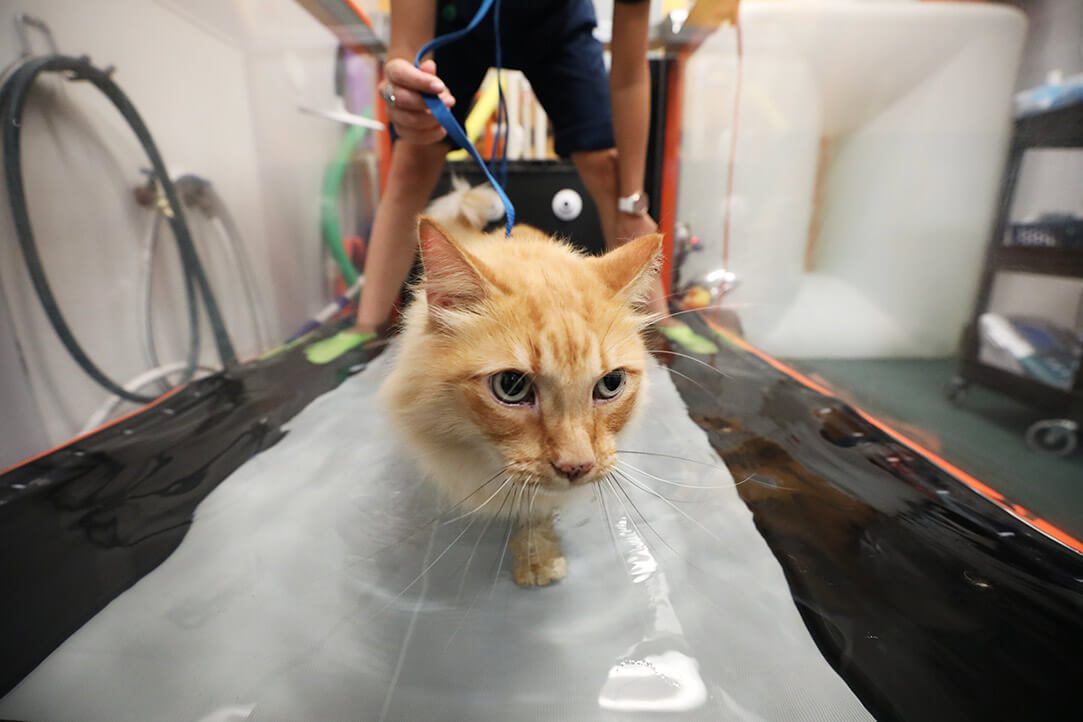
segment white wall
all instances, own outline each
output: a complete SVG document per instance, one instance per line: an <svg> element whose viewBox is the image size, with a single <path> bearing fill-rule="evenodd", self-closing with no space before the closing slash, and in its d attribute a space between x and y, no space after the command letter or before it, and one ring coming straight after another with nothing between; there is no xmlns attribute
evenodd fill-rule
<svg viewBox="0 0 1083 722"><path fill-rule="evenodd" d="M1020 90L1042 84L1050 70L1061 70L1066 77L1083 71L1083 3L1078 0L1010 0L1027 14L1029 24L1026 49L1021 66L1018 82Z"/></svg>
<svg viewBox="0 0 1083 722"><path fill-rule="evenodd" d="M0 3L0 62L6 64L17 56L13 18L25 11L48 22L63 53L89 56L97 65L116 65L115 78L140 111L172 172L195 172L211 179L236 219L252 257L274 337L280 339L325 302L323 254L318 233L318 197L321 175L342 131L332 123L298 113L297 102L331 106L334 37L292 0L128 0L7 2ZM149 215L132 201L131 190L147 163L132 134L108 102L88 88L52 79L42 83L28 110L24 128L23 157L34 229L54 290L79 339L102 368L117 380L128 380L146 369L139 350L137 249ZM0 206L0 273L10 317L26 354L26 368L20 368L8 340L0 354L0 401L5 403L0 449L0 468L38 450L43 438L54 444L69 439L106 396L71 361L48 325L27 280L5 200ZM242 298L219 254L208 252L206 260L242 358L259 352ZM163 361L182 357L185 306L164 293L154 309L161 329L176 342L163 339ZM169 247L158 270L177 279L175 252ZM204 361L216 362L209 336L205 337ZM15 419L7 411L17 404L21 410ZM35 407L38 419L26 416Z"/></svg>

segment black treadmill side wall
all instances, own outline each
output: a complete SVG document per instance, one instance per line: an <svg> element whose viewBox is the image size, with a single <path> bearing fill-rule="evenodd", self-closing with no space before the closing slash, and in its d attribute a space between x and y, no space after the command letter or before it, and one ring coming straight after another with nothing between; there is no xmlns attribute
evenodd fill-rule
<svg viewBox="0 0 1083 722"><path fill-rule="evenodd" d="M878 720L1060 720L1074 718L1083 666L1083 557L1041 534L857 415L844 403L803 386L752 355L726 345L712 363L726 372L725 378L690 359L674 358L674 380L695 419L737 479L750 478L737 488L784 571L798 607L824 655ZM695 318L691 321L704 333L711 332Z"/></svg>
<svg viewBox="0 0 1083 722"><path fill-rule="evenodd" d="M680 357L673 366L695 382L673 376L692 414L738 478L755 475L738 488L784 571L797 604L821 651L879 720L1039 720L1072 717L1083 668L1083 558L1038 533L856 416L843 404L805 388L749 354L726 345L712 364L727 371L725 377ZM210 378L117 425L0 476L0 640L0 695L5 693L93 615L164 560L181 541L198 503L240 464L281 437L281 425L314 398L343 380L346 366L366 360L360 353L333 367L312 367L297 350L271 361L245 367L228 378Z"/></svg>
<svg viewBox="0 0 1083 722"><path fill-rule="evenodd" d="M299 348L271 360L251 364L227 376L216 376L197 381L171 397L115 425L0 475L0 697L11 689L59 645L112 600L161 563L182 541L198 504L237 467L284 436L281 426L317 396L333 388L346 376L345 368L375 354L355 351L333 365L318 367L308 364Z"/></svg>

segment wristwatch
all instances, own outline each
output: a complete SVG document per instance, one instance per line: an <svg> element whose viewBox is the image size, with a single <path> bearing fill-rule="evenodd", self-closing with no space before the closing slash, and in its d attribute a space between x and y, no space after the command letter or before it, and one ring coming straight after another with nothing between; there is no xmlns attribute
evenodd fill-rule
<svg viewBox="0 0 1083 722"><path fill-rule="evenodd" d="M649 199L645 192L640 191L627 196L618 198L618 210L623 213L631 215L643 215L647 213L649 204Z"/></svg>

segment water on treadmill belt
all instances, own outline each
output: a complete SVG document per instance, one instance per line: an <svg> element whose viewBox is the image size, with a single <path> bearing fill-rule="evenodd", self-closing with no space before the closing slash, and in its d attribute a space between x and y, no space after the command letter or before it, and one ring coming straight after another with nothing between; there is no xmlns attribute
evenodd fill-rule
<svg viewBox="0 0 1083 722"><path fill-rule="evenodd" d="M510 579L506 524L471 515L451 523L432 523L440 507L382 417L374 395L388 368L387 354L363 372L314 402L291 422L287 438L241 467L200 505L188 535L169 558L80 629L0 702L0 717L61 722L360 720L505 722L509 720L866 720L868 712L820 654L796 610L782 573L734 488L734 480L689 417L665 370L653 367L650 405L620 443L623 449L658 452L699 462L636 454L624 457L636 482L604 490L605 508L597 500L566 511L559 521L569 568L566 580L544 589L519 589Z"/></svg>

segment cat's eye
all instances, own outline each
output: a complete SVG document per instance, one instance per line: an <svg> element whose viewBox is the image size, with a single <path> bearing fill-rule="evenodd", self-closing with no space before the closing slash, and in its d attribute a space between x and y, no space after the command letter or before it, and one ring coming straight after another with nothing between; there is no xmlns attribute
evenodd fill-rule
<svg viewBox="0 0 1083 722"><path fill-rule="evenodd" d="M500 401L506 404L517 405L533 403L534 397L534 391L533 384L529 376L520 372L508 370L496 373L490 379L490 386L495 397Z"/></svg>
<svg viewBox="0 0 1083 722"><path fill-rule="evenodd" d="M609 400L615 398L622 390L625 384L626 378L626 372L622 369L616 369L611 371L601 378L595 386L593 395L595 399L602 400Z"/></svg>

